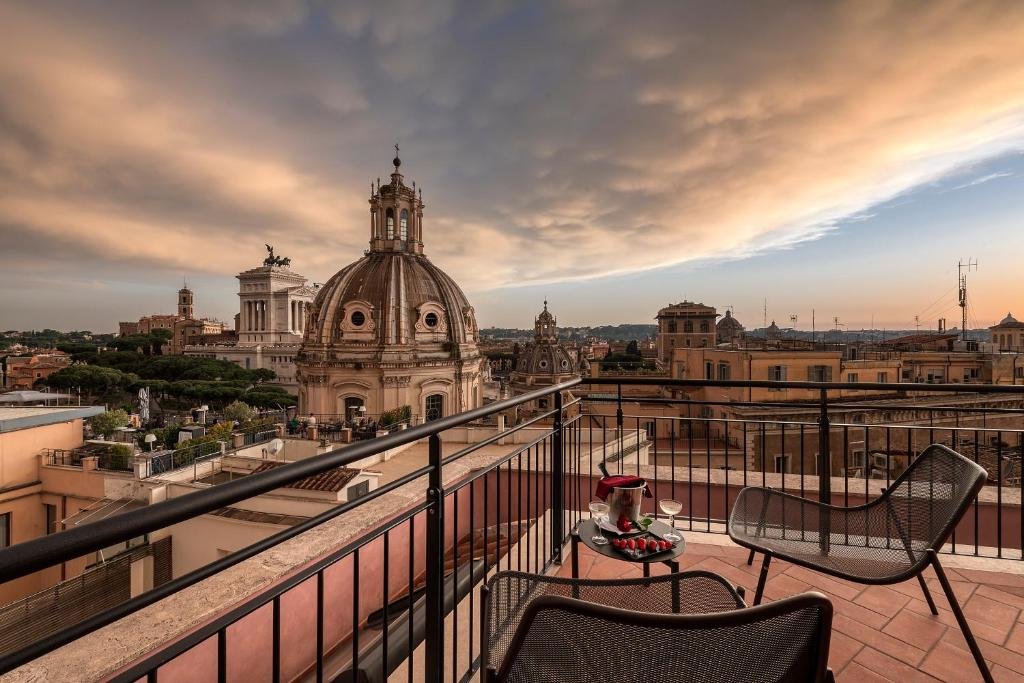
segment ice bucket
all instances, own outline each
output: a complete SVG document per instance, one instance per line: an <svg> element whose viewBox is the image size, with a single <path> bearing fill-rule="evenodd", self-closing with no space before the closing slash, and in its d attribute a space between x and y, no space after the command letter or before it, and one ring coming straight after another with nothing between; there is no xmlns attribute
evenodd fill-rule
<svg viewBox="0 0 1024 683"><path fill-rule="evenodd" d="M614 524L624 515L631 520L638 520L640 516L641 506L646 486L646 483L631 487L614 487L608 497L607 502L609 506L609 521Z"/></svg>

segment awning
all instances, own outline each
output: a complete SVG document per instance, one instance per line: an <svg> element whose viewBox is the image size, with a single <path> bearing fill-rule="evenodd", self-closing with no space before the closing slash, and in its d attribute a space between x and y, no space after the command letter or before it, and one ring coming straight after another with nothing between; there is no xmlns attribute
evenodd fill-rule
<svg viewBox="0 0 1024 683"><path fill-rule="evenodd" d="M103 498L61 521L65 528L72 528L81 524L86 524L124 513L139 509L145 506L144 502L131 498L122 498L118 499L108 498Z"/></svg>

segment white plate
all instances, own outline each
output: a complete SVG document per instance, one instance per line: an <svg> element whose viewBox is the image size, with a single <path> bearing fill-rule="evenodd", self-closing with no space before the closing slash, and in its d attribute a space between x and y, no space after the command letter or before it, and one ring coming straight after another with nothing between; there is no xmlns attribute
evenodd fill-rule
<svg viewBox="0 0 1024 683"><path fill-rule="evenodd" d="M612 533L618 536L624 536L642 533L644 532L642 530L632 529L627 532L620 531L615 524L610 521L609 517L606 515L595 520L600 528L605 531Z"/></svg>

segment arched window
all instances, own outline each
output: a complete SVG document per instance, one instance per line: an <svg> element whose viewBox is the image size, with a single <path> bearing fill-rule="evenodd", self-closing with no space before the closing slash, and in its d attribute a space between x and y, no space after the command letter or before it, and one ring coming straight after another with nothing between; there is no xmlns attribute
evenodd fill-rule
<svg viewBox="0 0 1024 683"><path fill-rule="evenodd" d="M400 216L400 239L403 241L407 240L408 236L408 212L406 209L402 209Z"/></svg>
<svg viewBox="0 0 1024 683"><path fill-rule="evenodd" d="M677 329L675 320L669 320L668 323L668 333L676 333Z"/></svg>
<svg viewBox="0 0 1024 683"><path fill-rule="evenodd" d="M386 239L394 239L394 211L391 207L386 210Z"/></svg>
<svg viewBox="0 0 1024 683"><path fill-rule="evenodd" d="M444 416L444 396L441 394L433 394L426 397L425 402L425 419L428 421L436 420Z"/></svg>
<svg viewBox="0 0 1024 683"><path fill-rule="evenodd" d="M706 321L702 321L700 324L700 332L703 333L708 333L709 331L709 323Z"/></svg>
<svg viewBox="0 0 1024 683"><path fill-rule="evenodd" d="M692 321L688 320L684 321L684 330L683 328L684 333L692 333L693 331L693 325Z"/></svg>

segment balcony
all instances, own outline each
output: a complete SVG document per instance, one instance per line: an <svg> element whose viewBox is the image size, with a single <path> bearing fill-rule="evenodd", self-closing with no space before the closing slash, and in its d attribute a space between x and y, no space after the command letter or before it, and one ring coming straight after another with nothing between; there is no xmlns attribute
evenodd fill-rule
<svg viewBox="0 0 1024 683"><path fill-rule="evenodd" d="M743 486L766 485L846 506L876 497L929 443L945 443L986 467L989 479L943 549L943 562L996 679L1024 677L1024 564L1020 472L1024 429L1024 391L1007 386L838 384L699 381L617 377L574 381L329 451L0 551L0 578L3 582L116 545L143 539L152 552L132 548L120 577L128 583L124 594L94 610L70 610L54 597L47 613L67 616L34 622L29 638L0 640L0 670L27 679L120 680L472 680L479 674L479 586L499 568L566 574L570 566L569 531L585 516L600 464L647 478L659 498L673 497L685 506L677 522L688 538L680 565L711 570L752 593L758 570L723 532L731 506ZM765 589L769 600L815 588L830 596L836 611L829 661L841 682L893 678L972 680L978 673L948 609L932 617L915 582L867 588L776 561ZM153 579L145 573L157 551L174 554L173 531L311 477L406 446L408 468L359 499L293 519L277 531L200 567ZM725 402L692 398L688 392L721 387L786 388L817 392L818 402ZM546 397L552 410L509 429L471 432L469 425ZM583 576L612 577L636 571L625 562L597 558L583 549L577 559ZM0 625L14 624L6 608L0 611Z"/></svg>

